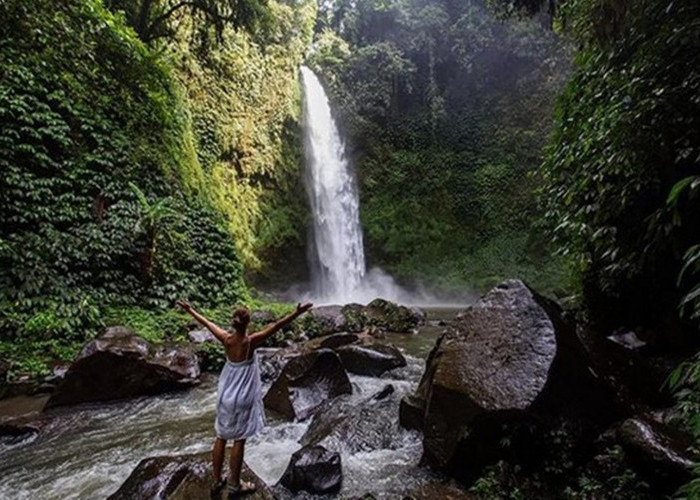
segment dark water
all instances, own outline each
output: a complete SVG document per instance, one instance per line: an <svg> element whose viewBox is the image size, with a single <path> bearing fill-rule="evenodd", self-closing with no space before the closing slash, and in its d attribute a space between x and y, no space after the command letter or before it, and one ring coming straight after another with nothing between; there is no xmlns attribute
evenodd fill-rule
<svg viewBox="0 0 700 500"><path fill-rule="evenodd" d="M206 377L201 385L185 392L98 406L77 412L68 429L49 437L0 449L0 499L40 498L45 499L102 498L114 492L122 483L141 459L152 456L202 452L211 449L216 398L216 377ZM344 475L343 489L340 496L355 496L370 492L391 498L409 491L427 478L427 472L417 466L422 452L420 433L399 429L397 409L384 417L392 419L397 427L396 438L391 448L351 453L338 444L342 459ZM363 401L389 383L395 386L397 396L413 391L423 371L424 360L443 327L428 325L415 335L389 334L386 341L397 344L407 356L408 366L379 378L351 376L354 390L350 403ZM264 431L250 440L246 447L246 462L268 485L277 482L287 465L290 455L300 447L298 441L307 429L309 422L269 422ZM453 317L455 309L436 309L428 311L431 322Z"/></svg>

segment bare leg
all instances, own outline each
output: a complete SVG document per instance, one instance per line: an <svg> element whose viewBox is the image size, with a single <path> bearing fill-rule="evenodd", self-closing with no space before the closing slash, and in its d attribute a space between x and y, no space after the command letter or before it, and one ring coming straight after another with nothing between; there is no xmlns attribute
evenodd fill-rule
<svg viewBox="0 0 700 500"><path fill-rule="evenodd" d="M245 442L245 440L235 440L230 455L230 484L237 485L240 483L240 475L242 466Z"/></svg>
<svg viewBox="0 0 700 500"><path fill-rule="evenodd" d="M224 460L226 444L227 441L221 438L217 437L214 444L212 454L213 476L215 482L221 481L222 477L222 468Z"/></svg>

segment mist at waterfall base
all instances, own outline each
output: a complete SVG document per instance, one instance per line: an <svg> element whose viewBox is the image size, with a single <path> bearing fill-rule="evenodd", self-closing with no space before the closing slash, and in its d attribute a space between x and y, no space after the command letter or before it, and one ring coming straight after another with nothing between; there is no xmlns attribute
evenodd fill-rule
<svg viewBox="0 0 700 500"><path fill-rule="evenodd" d="M309 68L302 66L301 71L304 93L304 117L305 184L312 216L308 249L308 257L311 279L309 285L297 285L282 295L289 300L307 300L318 304L355 302L367 303L378 297L404 304L414 305L461 304L471 300L471 294L465 293L458 297L431 293L419 284L409 290L399 285L394 278L380 268L367 269L363 246L363 236L359 215L359 197L356 177L347 158L344 144L332 114L328 97L319 79Z"/></svg>

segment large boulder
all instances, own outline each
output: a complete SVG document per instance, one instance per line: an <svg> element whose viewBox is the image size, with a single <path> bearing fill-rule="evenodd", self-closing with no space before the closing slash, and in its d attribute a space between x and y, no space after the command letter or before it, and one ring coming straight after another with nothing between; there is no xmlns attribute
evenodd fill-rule
<svg viewBox="0 0 700 500"><path fill-rule="evenodd" d="M424 432L424 461L466 482L471 481L484 466L503 458L531 465L541 458L537 455L547 446L545 432L549 424L565 419L574 421L580 435L596 435L619 415L612 395L601 386L592 372L573 328L567 323L558 307L517 280L509 280L494 288L477 303L458 315L452 328L439 339L427 361L425 372L415 399L405 402L403 423L409 427L418 427L417 416L424 415L420 425Z"/></svg>
<svg viewBox="0 0 700 500"><path fill-rule="evenodd" d="M425 323L425 315L419 308L408 308L380 298L374 300L361 310L367 325L391 332L404 333L416 333L419 326Z"/></svg>
<svg viewBox="0 0 700 500"><path fill-rule="evenodd" d="M278 377L268 391L264 398L265 407L291 420L295 419L302 420L310 416L326 401L343 394L348 394L352 392L352 387L341 361L336 353L328 349L320 349L314 351L301 354L289 360Z"/></svg>
<svg viewBox="0 0 700 500"><path fill-rule="evenodd" d="M374 344L366 344L362 345L345 345L334 349L340 357L346 370L352 373L370 376L378 376L387 371L396 368L406 366L406 360L399 350L394 345Z"/></svg>
<svg viewBox="0 0 700 500"><path fill-rule="evenodd" d="M211 482L211 460L209 452L195 455L165 456L148 458L141 461L117 491L108 498L112 500L125 500L153 498L175 500L203 500L211 498L209 489ZM274 497L267 485L244 464L242 471L242 480L254 483L257 488L256 492L245 497L254 500L272 500ZM227 493L225 489L217 498L226 498Z"/></svg>
<svg viewBox="0 0 700 500"><path fill-rule="evenodd" d="M280 484L295 494L305 492L322 495L336 493L340 490L342 483L342 473L341 458L339 453L330 451L322 446L305 446L293 454L286 470L280 480Z"/></svg>
<svg viewBox="0 0 700 500"><path fill-rule="evenodd" d="M692 477L692 465L699 458L691 453L693 442L692 437L646 416L639 416L625 420L620 426L617 431L618 438L630 459L642 476L646 477L650 484L670 495L679 487L689 481Z"/></svg>
<svg viewBox="0 0 700 500"><path fill-rule="evenodd" d="M85 345L63 378L47 403L47 408L88 402L107 401L143 395L151 395L193 386L199 383L200 370L197 357L193 350L187 346L171 344L152 345L125 327L110 327L102 335Z"/></svg>

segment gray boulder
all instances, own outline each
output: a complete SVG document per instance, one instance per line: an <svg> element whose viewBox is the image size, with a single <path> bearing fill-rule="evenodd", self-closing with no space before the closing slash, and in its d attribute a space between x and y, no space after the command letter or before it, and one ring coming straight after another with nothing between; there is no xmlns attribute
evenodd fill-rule
<svg viewBox="0 0 700 500"><path fill-rule="evenodd" d="M336 493L340 490L342 483L342 469L340 453L330 451L321 446L306 446L293 454L286 470L280 480L280 484L295 494L305 492L322 495Z"/></svg>
<svg viewBox="0 0 700 500"><path fill-rule="evenodd" d="M145 395L151 395L190 387L199 383L200 370L197 357L194 351L187 346L172 344L152 345L125 327L110 327L102 335L85 345L66 373L47 403L46 408L89 402L106 401Z"/></svg>
<svg viewBox="0 0 700 500"><path fill-rule="evenodd" d="M555 304L538 295L519 280L509 280L494 288L478 302L458 315L452 328L438 340L426 363L426 369L415 398L404 401L402 423L409 428L421 427L424 432L424 462L468 483L485 466L501 459L532 464L541 458L538 454L546 447L544 432L550 422L566 419L575 421L582 434L595 433L609 425L618 415L613 397L598 383L587 362L586 355L573 330Z"/></svg>
<svg viewBox="0 0 700 500"><path fill-rule="evenodd" d="M328 349L320 349L315 351L300 354L288 361L277 378L268 391L264 398L265 407L291 420L295 419L302 420L312 415L324 402L343 394L348 394L352 392L352 387L341 361L336 353Z"/></svg>
<svg viewBox="0 0 700 500"><path fill-rule="evenodd" d="M108 498L112 500L125 500L153 498L175 500L203 500L213 498L227 498L226 488L216 497L211 497L209 489L211 482L211 460L209 452L204 454L153 457L142 460L118 490ZM254 494L246 495L250 500L272 500L274 497L268 486L244 464L242 471L242 480L254 483L257 489Z"/></svg>

